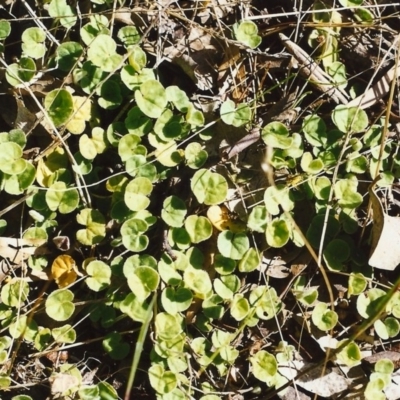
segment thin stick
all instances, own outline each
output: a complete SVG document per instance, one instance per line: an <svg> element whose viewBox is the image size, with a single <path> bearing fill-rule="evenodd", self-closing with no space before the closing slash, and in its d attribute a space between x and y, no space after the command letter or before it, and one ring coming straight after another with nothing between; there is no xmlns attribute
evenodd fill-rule
<svg viewBox="0 0 400 400"><path fill-rule="evenodd" d="M343 89L333 86L336 84L329 75L319 67L319 66L312 58L309 54L283 34L279 34L281 41L286 48L293 56L300 65L300 73L307 78L314 84L316 88L322 92L330 95L337 104L348 104L348 95Z"/></svg>

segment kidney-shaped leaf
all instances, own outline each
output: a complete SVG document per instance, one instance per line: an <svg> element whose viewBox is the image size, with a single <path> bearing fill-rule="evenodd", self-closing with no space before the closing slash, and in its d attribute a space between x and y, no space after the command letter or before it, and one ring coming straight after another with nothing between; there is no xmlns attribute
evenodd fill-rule
<svg viewBox="0 0 400 400"><path fill-rule="evenodd" d="M249 248L249 239L245 233L234 233L230 231L224 231L219 234L217 242L218 249L221 254L225 257L230 258L234 260L240 260L244 255Z"/></svg>
<svg viewBox="0 0 400 400"><path fill-rule="evenodd" d="M52 291L46 300L45 305L46 312L48 316L56 321L64 321L70 318L75 310L75 306L72 302L74 295L70 290L61 289Z"/></svg>
<svg viewBox="0 0 400 400"><path fill-rule="evenodd" d="M158 273L154 268L147 266L138 266L129 274L128 279L128 286L139 300L144 301L152 292L156 290L158 286L160 281L160 277Z"/></svg>
<svg viewBox="0 0 400 400"><path fill-rule="evenodd" d="M140 211L146 209L151 202L147 196L152 192L153 188L152 182L148 178L142 177L138 177L129 182L125 189L124 200L128 208L133 211Z"/></svg>
<svg viewBox="0 0 400 400"><path fill-rule="evenodd" d="M227 195L228 189L228 185L224 177L218 173L214 173L206 169L201 169L196 172L191 180L191 188L199 203L203 203L207 205L215 205L224 201Z"/></svg>
<svg viewBox="0 0 400 400"><path fill-rule="evenodd" d="M349 132L358 132L362 131L367 127L368 123L368 117L365 111L358 107L350 107L343 105L337 106L332 114L332 119L335 124L339 130L346 133Z"/></svg>
<svg viewBox="0 0 400 400"><path fill-rule="evenodd" d="M175 227L180 227L183 225L183 221L187 212L185 202L176 196L170 196L164 200L163 204L163 208L161 214L162 219L170 226Z"/></svg>
<svg viewBox="0 0 400 400"><path fill-rule="evenodd" d="M151 118L158 118L162 113L166 107L168 102L166 92L163 86L158 81L154 80L145 81L135 93L135 99L139 108L144 114Z"/></svg>
<svg viewBox="0 0 400 400"><path fill-rule="evenodd" d="M122 61L122 56L116 53L116 42L108 35L104 34L100 34L93 40L89 47L87 52L88 60L92 62L95 66L100 67L103 71L107 72L111 72L116 69Z"/></svg>
<svg viewBox="0 0 400 400"><path fill-rule="evenodd" d="M79 242L85 245L90 246L97 243L101 242L104 238L106 233L105 226L105 219L103 215L97 210L88 208L84 208L76 217L78 223L87 227L84 229L78 230L76 236Z"/></svg>
<svg viewBox="0 0 400 400"><path fill-rule="evenodd" d="M26 160L22 159L22 149L17 143L11 142L0 143L0 171L10 175L15 175L23 173L26 168L27 164Z"/></svg>
<svg viewBox="0 0 400 400"><path fill-rule="evenodd" d="M273 355L264 350L262 350L257 352L254 356L250 357L250 361L252 365L252 372L255 377L261 381L268 384L273 378L276 374L278 369L277 361Z"/></svg>
<svg viewBox="0 0 400 400"><path fill-rule="evenodd" d="M68 90L64 89L55 89L47 94L44 101L44 106L55 126L57 127L67 122L72 115L74 110L74 103L73 98L71 94Z"/></svg>
<svg viewBox="0 0 400 400"><path fill-rule="evenodd" d="M338 320L338 316L336 312L329 309L326 303L321 302L316 305L312 313L312 322L321 330L326 331L331 329L337 324Z"/></svg>
<svg viewBox="0 0 400 400"><path fill-rule="evenodd" d="M211 237L213 229L212 225L208 218L203 216L191 215L185 220L185 228L189 236L192 243L199 243Z"/></svg>
<svg viewBox="0 0 400 400"><path fill-rule="evenodd" d="M75 281L77 277L75 260L71 256L67 255L61 255L56 257L52 264L51 271L52 276L60 289L67 286Z"/></svg>
<svg viewBox="0 0 400 400"><path fill-rule="evenodd" d="M111 269L105 262L98 260L94 260L89 263L86 267L86 271L89 276L86 280L86 283L90 289L96 292L100 291L108 287L111 281Z"/></svg>
<svg viewBox="0 0 400 400"><path fill-rule="evenodd" d="M76 13L72 8L67 2L66 0L52 0L48 8L49 15L53 18L59 19L60 23L64 28L68 29L72 28L75 24L77 20Z"/></svg>
<svg viewBox="0 0 400 400"><path fill-rule="evenodd" d="M148 230L148 225L144 220L132 218L124 222L121 228L122 241L124 246L129 250L136 252L144 251L147 248L149 241L148 237L144 233Z"/></svg>
<svg viewBox="0 0 400 400"><path fill-rule="evenodd" d="M187 310L190 306L193 298L192 292L186 288L178 288L176 289L171 287L167 287L162 293L161 300L163 306L166 312L173 314Z"/></svg>

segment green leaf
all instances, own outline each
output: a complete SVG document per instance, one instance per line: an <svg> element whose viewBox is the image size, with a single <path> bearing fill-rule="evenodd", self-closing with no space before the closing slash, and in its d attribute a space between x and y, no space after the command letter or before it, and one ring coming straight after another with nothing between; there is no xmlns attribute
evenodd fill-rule
<svg viewBox="0 0 400 400"><path fill-rule="evenodd" d="M176 289L171 287L168 287L163 290L161 297L161 302L163 307L165 311L171 314L175 314L179 312L183 312L189 308L192 302L193 297L192 293L189 289L180 287Z"/></svg>
<svg viewBox="0 0 400 400"><path fill-rule="evenodd" d="M83 53L83 47L77 42L69 42L67 41L62 43L57 47L56 52L56 60L58 64L59 69L65 72L71 71L75 66Z"/></svg>
<svg viewBox="0 0 400 400"><path fill-rule="evenodd" d="M62 289L58 290L53 290L50 294L46 300L45 305L46 312L48 316L56 321L64 321L69 319L72 315L75 309L75 307L72 301L75 295L69 290Z"/></svg>
<svg viewBox="0 0 400 400"><path fill-rule="evenodd" d="M85 208L78 214L76 218L78 223L85 226L87 228L78 230L76 234L77 240L84 245L90 246L101 242L104 238L106 234L105 218L99 211L95 209Z"/></svg>
<svg viewBox="0 0 400 400"><path fill-rule="evenodd" d="M14 319L14 321L10 324L9 329L10 336L14 339L22 338L28 342L33 342L38 333L38 327L35 321L31 319L29 322L26 315L21 315Z"/></svg>
<svg viewBox="0 0 400 400"><path fill-rule="evenodd" d="M355 19L366 25L370 25L373 24L375 17L373 13L369 10L365 8L358 8L354 10L354 15Z"/></svg>
<svg viewBox="0 0 400 400"><path fill-rule="evenodd" d="M185 220L185 228L189 235L191 242L196 244L206 240L211 237L213 230L212 225L208 218L203 216L191 215Z"/></svg>
<svg viewBox="0 0 400 400"><path fill-rule="evenodd" d="M357 107L348 107L344 105L337 106L332 114L332 120L339 130L345 133L350 132L360 132L366 129L368 125L369 120L367 115L365 111Z"/></svg>
<svg viewBox="0 0 400 400"><path fill-rule="evenodd" d="M140 301L133 293L129 293L125 298L120 304L121 313L122 312L126 314L133 320L139 322L145 322L148 316L149 310L149 306L146 302Z"/></svg>
<svg viewBox="0 0 400 400"><path fill-rule="evenodd" d="M55 183L51 185L45 196L48 207L53 211L58 211L62 214L66 214L70 213L76 209L79 203L79 194L76 188L67 188L67 185L63 182L55 182Z"/></svg>
<svg viewBox="0 0 400 400"><path fill-rule="evenodd" d="M12 281L5 284L1 289L1 299L3 303L11 307L21 307L22 305L27 299L29 292L29 286L27 282L21 281Z"/></svg>
<svg viewBox="0 0 400 400"><path fill-rule="evenodd" d="M267 225L266 234L266 238L267 242L271 247L278 248L282 247L288 243L290 236L290 229L286 221L282 219L274 219Z"/></svg>
<svg viewBox="0 0 400 400"><path fill-rule="evenodd" d="M376 362L374 370L379 373L386 374L391 374L393 373L395 368L392 360L384 358L382 359L381 359Z"/></svg>
<svg viewBox="0 0 400 400"><path fill-rule="evenodd" d="M129 63L130 66L139 74L146 65L147 61L147 57L145 52L138 46L130 46L128 49L129 54L130 54L128 59Z"/></svg>
<svg viewBox="0 0 400 400"><path fill-rule="evenodd" d="M2 143L9 142L13 142L19 145L22 149L25 147L27 140L25 133L20 129L13 129L9 132L1 132L0 135L0 144Z"/></svg>
<svg viewBox="0 0 400 400"><path fill-rule="evenodd" d="M242 21L239 25L235 27L234 32L236 39L240 42L248 46L253 49L257 47L261 44L261 38L258 34L258 27L254 22L250 21Z"/></svg>
<svg viewBox="0 0 400 400"><path fill-rule="evenodd" d="M110 35L110 31L107 27L109 24L109 20L105 15L101 15L97 13L92 13L89 17L90 22L83 26L80 30L80 36L83 42L86 46L90 45L96 36L100 34Z"/></svg>
<svg viewBox="0 0 400 400"><path fill-rule="evenodd" d="M96 36L89 46L87 53L88 60L92 62L94 66L100 67L103 71L107 72L111 72L115 70L119 67L122 62L122 56L116 53L116 43L109 35L101 34Z"/></svg>
<svg viewBox="0 0 400 400"><path fill-rule="evenodd" d="M300 164L303 171L308 173L311 174L317 174L321 172L323 170L324 166L324 162L319 158L313 159L312 153L306 152L302 156Z"/></svg>
<svg viewBox="0 0 400 400"><path fill-rule="evenodd" d="M361 194L357 192L358 179L341 179L336 182L334 186L334 191L335 195L338 200L338 204L342 207L351 209L356 208L363 203L363 198Z"/></svg>
<svg viewBox="0 0 400 400"><path fill-rule="evenodd" d="M146 249L148 245L149 241L148 237L144 233L148 230L148 225L144 220L132 218L125 221L121 227L122 242L125 247L129 250L135 252L140 252Z"/></svg>
<svg viewBox="0 0 400 400"><path fill-rule="evenodd" d="M124 163L126 161L134 155L137 154L137 148L141 140L140 137L135 134L128 134L123 136L120 140L118 144L118 153L121 158L121 159Z"/></svg>
<svg viewBox="0 0 400 400"><path fill-rule="evenodd" d="M207 151L203 150L201 144L196 142L191 142L193 143L189 143L185 150L185 156L186 162L189 167L193 169L197 169L201 167L205 162L207 159L208 155Z"/></svg>
<svg viewBox="0 0 400 400"><path fill-rule="evenodd" d="M367 281L362 273L351 273L349 278L348 289L348 295L359 295L359 294L363 293L367 286Z"/></svg>
<svg viewBox="0 0 400 400"><path fill-rule="evenodd" d="M198 270L191 267L187 267L184 272L184 281L186 286L190 289L197 295L203 298L205 298L207 294L211 292L212 286L211 280L207 272L203 270Z"/></svg>
<svg viewBox="0 0 400 400"><path fill-rule="evenodd" d="M169 196L164 200L163 204L163 208L161 212L161 216L164 221L170 226L175 227L180 227L183 225L183 221L186 215L187 211L185 203L179 197L175 196Z"/></svg>
<svg viewBox="0 0 400 400"><path fill-rule="evenodd" d="M140 211L146 209L150 203L150 199L148 197L151 193L153 189L152 182L148 178L142 177L137 177L128 183L125 189L124 200L129 209L133 211Z"/></svg>
<svg viewBox="0 0 400 400"><path fill-rule="evenodd" d="M128 89L133 90L139 89L142 84L147 81L152 81L156 79L153 69L143 68L141 72L137 73L132 66L128 65L122 68L120 74L122 82L126 85Z"/></svg>
<svg viewBox="0 0 400 400"><path fill-rule="evenodd" d="M264 206L256 206L252 208L252 209L247 221L247 226L250 230L261 233L265 232L265 230L267 226L268 219L268 215L267 208ZM273 203L275 203L273 207L275 206L276 202Z"/></svg>
<svg viewBox="0 0 400 400"><path fill-rule="evenodd" d="M257 379L270 385L274 376L277 374L278 368L277 361L273 355L264 350L259 350L254 356L250 357L250 361L252 366L252 373Z"/></svg>
<svg viewBox="0 0 400 400"><path fill-rule="evenodd" d="M75 24L77 20L76 14L72 8L72 7L68 5L66 0L52 0L48 8L49 15L53 18L60 21L61 25L65 28L68 29L72 28Z"/></svg>
<svg viewBox="0 0 400 400"><path fill-rule="evenodd" d="M74 343L76 340L76 332L71 325L67 324L67 325L52 329L51 333L53 337L55 342L60 344L65 343Z"/></svg>
<svg viewBox="0 0 400 400"><path fill-rule="evenodd" d="M121 360L125 358L128 354L130 350L130 347L128 343L122 341L122 335L117 332L110 332L105 337L102 342L103 349L109 354L112 359L117 360Z"/></svg>
<svg viewBox="0 0 400 400"><path fill-rule="evenodd" d="M322 232L325 231L325 238L324 242L327 243L329 242L336 236L340 229L340 224L335 217L331 216L328 217L327 224L324 223L325 217L324 215L316 215L313 219L307 231L306 236L307 239L314 248L319 248Z"/></svg>
<svg viewBox="0 0 400 400"><path fill-rule="evenodd" d="M231 100L227 100L221 105L220 112L222 121L229 125L234 125L232 126L238 127L242 126L250 122L251 118L251 110L249 106L245 103L241 103L236 107L234 102Z"/></svg>
<svg viewBox="0 0 400 400"><path fill-rule="evenodd" d="M85 267L86 273L90 276L86 279L86 283L90 289L96 292L103 290L109 286L111 282L111 268L103 261L96 260L91 262Z"/></svg>
<svg viewBox="0 0 400 400"><path fill-rule="evenodd" d="M335 239L330 241L326 247L323 252L323 256L326 263L329 269L335 271L341 271L343 267L343 263L349 259L350 253L350 248L348 244L343 240L339 239Z"/></svg>
<svg viewBox="0 0 400 400"><path fill-rule="evenodd" d="M275 186L271 186L267 188L264 194L264 202L267 210L270 214L274 215L278 215L280 212L280 205L284 211L289 211L293 210L295 204L292 192L288 186L283 184L279 184Z"/></svg>
<svg viewBox="0 0 400 400"><path fill-rule="evenodd" d="M103 81L106 75L106 73L100 67L96 67L91 61L86 61L83 65L81 70L74 69L74 76L79 72L83 76L79 79L75 78L75 80L79 82L82 89L85 93L90 94L97 88L101 81Z"/></svg>
<svg viewBox="0 0 400 400"><path fill-rule="evenodd" d="M244 256L246 252L249 248L249 240L246 233L234 233L230 231L225 231L218 234L217 244L219 252L225 257L230 258L234 260L240 260Z"/></svg>
<svg viewBox="0 0 400 400"><path fill-rule="evenodd" d="M24 82L28 82L35 76L36 72L36 65L34 61L30 58L26 57L22 57L18 63L14 63L9 65L6 70L6 79L8 83L12 86L16 87Z"/></svg>
<svg viewBox="0 0 400 400"><path fill-rule="evenodd" d="M99 394L100 392L98 386L94 385L86 385L84 386L78 390L78 395L80 400L100 400Z"/></svg>
<svg viewBox="0 0 400 400"><path fill-rule="evenodd" d="M161 395L162 394L166 394L172 392L177 386L177 377L173 372L169 371L165 371L161 365L157 364L154 364L149 368L148 373L150 383L154 390Z"/></svg>
<svg viewBox="0 0 400 400"><path fill-rule="evenodd" d="M254 247L250 247L246 252L240 261L238 267L239 271L247 273L251 272L255 270L260 266L261 262L261 258L259 253Z"/></svg>
<svg viewBox="0 0 400 400"><path fill-rule="evenodd" d="M33 59L37 59L41 58L45 55L46 49L44 42L46 38L46 34L43 29L36 27L26 28L21 37L22 41L22 48L24 55L28 57L32 57Z"/></svg>
<svg viewBox="0 0 400 400"><path fill-rule="evenodd" d="M239 290L240 286L240 282L239 278L235 275L225 275L218 278L214 279L213 286L214 284L215 293L219 296L224 300L232 300L235 293Z"/></svg>
<svg viewBox="0 0 400 400"><path fill-rule="evenodd" d="M187 112L190 106L190 101L186 93L177 86L171 85L166 88L166 92L167 98L169 102L172 102L176 109L183 113Z"/></svg>
<svg viewBox="0 0 400 400"><path fill-rule="evenodd" d="M119 82L109 79L100 86L99 91L100 96L98 100L98 105L104 109L111 110L116 108L122 103L123 99L121 92L120 86Z"/></svg>
<svg viewBox="0 0 400 400"><path fill-rule="evenodd" d="M55 89L47 94L44 101L44 106L55 126L57 127L64 124L69 120L73 113L74 109L74 105L73 98L69 91L65 89Z"/></svg>
<svg viewBox="0 0 400 400"><path fill-rule="evenodd" d="M286 126L280 122L275 121L270 123L265 126L262 130L261 136L263 141L268 145L275 148L282 149L288 149L292 146L293 138L289 136L289 132Z"/></svg>
<svg viewBox="0 0 400 400"><path fill-rule="evenodd" d="M13 142L6 142L4 143L0 143L0 170L5 173L11 175L15 175L23 173L26 168L28 163L22 158L22 148L17 144Z"/></svg>
<svg viewBox="0 0 400 400"><path fill-rule="evenodd" d="M206 169L201 169L196 172L191 180L191 188L199 203L203 203L207 205L215 205L220 203L224 201L227 195L228 189L228 185L224 177L218 173L214 173Z"/></svg>
<svg viewBox="0 0 400 400"><path fill-rule="evenodd" d="M124 121L127 130L128 130L129 134L133 134L139 137L143 136L147 134L152 130L153 126L153 122L149 117L145 116L140 109L136 105L130 109Z"/></svg>
<svg viewBox="0 0 400 400"><path fill-rule="evenodd" d="M319 329L323 331L327 331L335 327L338 321L338 316L336 312L329 309L326 303L321 302L316 305L312 313L312 321Z"/></svg>
<svg viewBox="0 0 400 400"><path fill-rule="evenodd" d="M379 307L383 299L386 294L383 290L376 288L372 288L366 292L362 293L358 296L356 305L358 313L364 318L366 319L375 315L379 311Z"/></svg>
<svg viewBox="0 0 400 400"><path fill-rule="evenodd" d="M157 289L160 281L160 277L157 271L153 268L149 266L142 265L135 268L132 273L128 274L128 286L139 300L144 301L151 293Z"/></svg>
<svg viewBox="0 0 400 400"><path fill-rule="evenodd" d="M327 65L326 69L328 73L336 84L337 87L344 89L347 85L348 84L345 64L339 61L336 61L331 64Z"/></svg>
<svg viewBox="0 0 400 400"><path fill-rule="evenodd" d="M354 7L361 6L364 0L339 0L339 3L344 7Z"/></svg>
<svg viewBox="0 0 400 400"><path fill-rule="evenodd" d="M4 40L10 35L11 31L11 25L9 21L5 20L0 20L0 40L2 41Z"/></svg>
<svg viewBox="0 0 400 400"><path fill-rule="evenodd" d="M151 118L158 118L162 113L166 107L168 102L166 92L163 86L158 81L154 80L147 80L140 86L139 90L135 91L135 99L139 108L144 114Z"/></svg>
<svg viewBox="0 0 400 400"><path fill-rule="evenodd" d="M123 26L118 32L117 36L119 40L123 43L125 47L127 47L138 44L140 41L140 35L135 26Z"/></svg>
<svg viewBox="0 0 400 400"><path fill-rule="evenodd" d="M194 127L200 127L204 125L205 121L204 115L202 111L196 109L192 103L190 103L185 117L187 124L191 125L192 129ZM238 123L242 123L242 122L245 117L244 115L238 115ZM242 114L244 114L243 111Z"/></svg>
<svg viewBox="0 0 400 400"><path fill-rule="evenodd" d="M244 298L242 294L235 294L232 303L231 302L230 312L233 318L237 321L241 321L249 314L250 310L250 306L248 300Z"/></svg>
<svg viewBox="0 0 400 400"><path fill-rule="evenodd" d="M236 261L230 258L225 257L220 254L216 254L214 258L214 267L216 271L217 272L221 275L228 275L232 273L235 270L236 266Z"/></svg>
<svg viewBox="0 0 400 400"><path fill-rule="evenodd" d="M342 363L349 367L352 367L359 364L361 361L361 352L358 346L355 342L351 342L343 348L337 355L337 359ZM337 347L338 347L345 341L340 341L342 342L338 342Z"/></svg>
<svg viewBox="0 0 400 400"><path fill-rule="evenodd" d="M305 134L306 139L312 146L317 147L325 146L327 142L326 126L324 121L318 116L314 114L306 116L303 121L302 128Z"/></svg>
<svg viewBox="0 0 400 400"><path fill-rule="evenodd" d="M155 328L157 337L163 340L171 340L175 338L182 333L182 321L181 317L177 314L171 314L164 312L160 312L156 315L154 325L155 323Z"/></svg>

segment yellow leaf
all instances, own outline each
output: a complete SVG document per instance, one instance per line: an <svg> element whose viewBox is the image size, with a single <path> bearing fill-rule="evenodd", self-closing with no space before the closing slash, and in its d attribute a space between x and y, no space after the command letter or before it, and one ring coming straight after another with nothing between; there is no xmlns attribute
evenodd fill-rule
<svg viewBox="0 0 400 400"><path fill-rule="evenodd" d="M36 179L39 185L43 187L47 187L49 186L48 182L48 178L56 171L62 168L65 168L68 164L68 159L65 153L65 150L61 147L56 147L51 153L47 155L47 159L45 161L43 158L39 159L36 172Z"/></svg>
<svg viewBox="0 0 400 400"><path fill-rule="evenodd" d="M68 255L59 255L53 262L51 269L52 276L59 287L62 288L67 286L72 283L77 279L76 265L74 259Z"/></svg>
<svg viewBox="0 0 400 400"><path fill-rule="evenodd" d="M70 121L66 124L66 128L68 129L70 133L75 134L81 134L85 130L86 122L90 120L91 116L91 104L90 100L86 97L77 96L73 96L74 108L74 112L72 117Z"/></svg>
<svg viewBox="0 0 400 400"><path fill-rule="evenodd" d="M214 205L209 208L207 212L207 216L210 221L215 228L220 231L230 230L235 233L242 232L247 228L244 222L236 218L234 214L230 212L226 206L222 205L223 206Z"/></svg>

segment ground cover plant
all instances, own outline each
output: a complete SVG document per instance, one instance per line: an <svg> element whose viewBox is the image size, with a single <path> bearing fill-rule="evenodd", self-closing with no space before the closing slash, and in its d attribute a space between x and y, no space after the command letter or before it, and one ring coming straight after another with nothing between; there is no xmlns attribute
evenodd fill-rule
<svg viewBox="0 0 400 400"><path fill-rule="evenodd" d="M365 0L277 2L230 0L193 1L63 0L35 1L7 0L0 2L0 126L0 259L0 397L6 399L201 399L338 398L395 399L400 397L397 373L400 357L396 351L400 328L400 302L398 270L400 229L398 179L400 175L399 137L399 3L381 4Z"/></svg>

